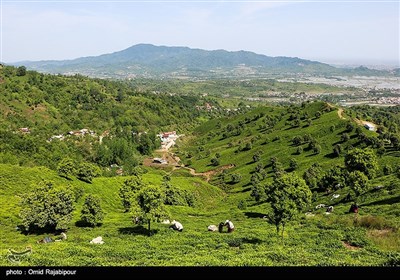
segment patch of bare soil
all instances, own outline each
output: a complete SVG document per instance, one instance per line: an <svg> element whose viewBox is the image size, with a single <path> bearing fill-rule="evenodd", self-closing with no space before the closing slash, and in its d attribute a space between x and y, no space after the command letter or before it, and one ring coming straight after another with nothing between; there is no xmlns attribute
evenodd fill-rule
<svg viewBox="0 0 400 280"><path fill-rule="evenodd" d="M368 232L368 235L372 237L384 237L389 235L392 231L391 229L373 229Z"/></svg>
<svg viewBox="0 0 400 280"><path fill-rule="evenodd" d="M212 176L213 176L222 172L223 170L228 169L235 167L235 165L233 164L228 164L230 165L225 165L213 170L208 171L201 173L197 173L193 168L185 167L184 168L189 170L191 175L196 176L204 176L207 182L211 180Z"/></svg>
<svg viewBox="0 0 400 280"><path fill-rule="evenodd" d="M340 119L345 119L343 120L347 119L343 116L343 109L341 108L339 108L337 112Z"/></svg>
<svg viewBox="0 0 400 280"><path fill-rule="evenodd" d="M342 242L344 246L345 247L350 250L354 250L352 251L357 250L361 248L356 246L351 245L348 243L344 241L342 241Z"/></svg>

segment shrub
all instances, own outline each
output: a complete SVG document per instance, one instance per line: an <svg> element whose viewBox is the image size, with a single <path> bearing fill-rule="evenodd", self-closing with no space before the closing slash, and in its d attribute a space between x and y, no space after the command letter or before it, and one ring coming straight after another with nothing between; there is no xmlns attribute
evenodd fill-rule
<svg viewBox="0 0 400 280"><path fill-rule="evenodd" d="M164 204L168 205L189 206L194 207L196 203L196 198L193 193L189 192L190 191L180 189L169 184L164 184L165 190L165 199Z"/></svg>
<svg viewBox="0 0 400 280"><path fill-rule="evenodd" d="M359 216L356 222L356 226L357 224L358 226L370 229L383 229L388 227L386 220L382 217L378 216L366 215L368 216Z"/></svg>
<svg viewBox="0 0 400 280"><path fill-rule="evenodd" d="M81 221L85 224L90 225L88 226L94 227L98 225L102 222L104 215L102 209L101 210L100 200L101 199L96 196L92 195L88 195L85 199L85 202L81 211Z"/></svg>
<svg viewBox="0 0 400 280"><path fill-rule="evenodd" d="M363 247L369 244L369 241L367 237L366 238L366 233L365 229L359 228L352 228L354 229L349 229L345 232L344 239L343 241L347 242L350 245L359 247Z"/></svg>
<svg viewBox="0 0 400 280"><path fill-rule="evenodd" d="M52 182L44 182L38 186L31 192L23 195L22 199L20 215L22 219L22 223L26 231L34 231L38 229L58 230L67 229L68 225L72 218L72 213L74 209L74 204L75 198L71 189L64 187L54 187Z"/></svg>
<svg viewBox="0 0 400 280"><path fill-rule="evenodd" d="M238 209L243 210L247 209L247 205L246 201L242 199L242 200L239 201L238 206L237 204Z"/></svg>

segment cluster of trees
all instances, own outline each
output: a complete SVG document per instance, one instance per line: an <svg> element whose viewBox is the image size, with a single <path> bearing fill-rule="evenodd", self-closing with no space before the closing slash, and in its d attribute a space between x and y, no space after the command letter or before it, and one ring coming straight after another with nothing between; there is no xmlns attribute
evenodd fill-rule
<svg viewBox="0 0 400 280"><path fill-rule="evenodd" d="M53 182L49 181L44 181L35 186L32 191L22 195L20 216L22 220L22 225L25 231L30 232L45 230L52 231L68 229L69 224L73 218L72 214L76 204L78 197L71 187L59 186L55 186ZM97 196L88 194L85 198L85 201L81 211L81 221L83 225L93 227L101 224L104 216L100 200Z"/></svg>

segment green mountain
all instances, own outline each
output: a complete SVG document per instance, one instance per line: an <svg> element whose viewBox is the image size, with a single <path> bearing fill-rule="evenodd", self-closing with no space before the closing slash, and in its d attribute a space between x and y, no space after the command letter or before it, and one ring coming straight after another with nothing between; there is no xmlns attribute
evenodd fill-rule
<svg viewBox="0 0 400 280"><path fill-rule="evenodd" d="M79 58L73 60L51 61L25 61L14 64L18 66L24 65L33 70L50 73L73 74L77 73L94 77L133 78L131 77L171 78L175 77L179 78L246 77L272 77L284 74L309 74L316 75L349 74L378 75L383 73L382 71L372 70L364 67L359 69L340 69L323 63L292 57L272 57L247 51L237 51L192 49L187 47L178 47L156 46L149 44L138 44L121 51L103 55Z"/></svg>

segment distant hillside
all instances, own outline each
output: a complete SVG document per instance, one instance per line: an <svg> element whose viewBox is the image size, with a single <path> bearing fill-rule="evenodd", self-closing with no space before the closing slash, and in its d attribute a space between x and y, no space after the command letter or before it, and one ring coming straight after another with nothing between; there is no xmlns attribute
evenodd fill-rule
<svg viewBox="0 0 400 280"><path fill-rule="evenodd" d="M156 46L149 44L138 44L121 51L103 55L79 58L73 60L51 61L25 61L14 64L18 66L24 65L33 70L50 73L73 74L77 73L94 77L109 78L155 77L160 78L166 77L195 78L204 78L223 77L227 78L238 77L260 77L293 74L350 74L377 75L384 72L363 67L359 69L341 69L319 62L290 57L272 57L247 51L236 51L216 50L210 51L185 47L178 47Z"/></svg>

